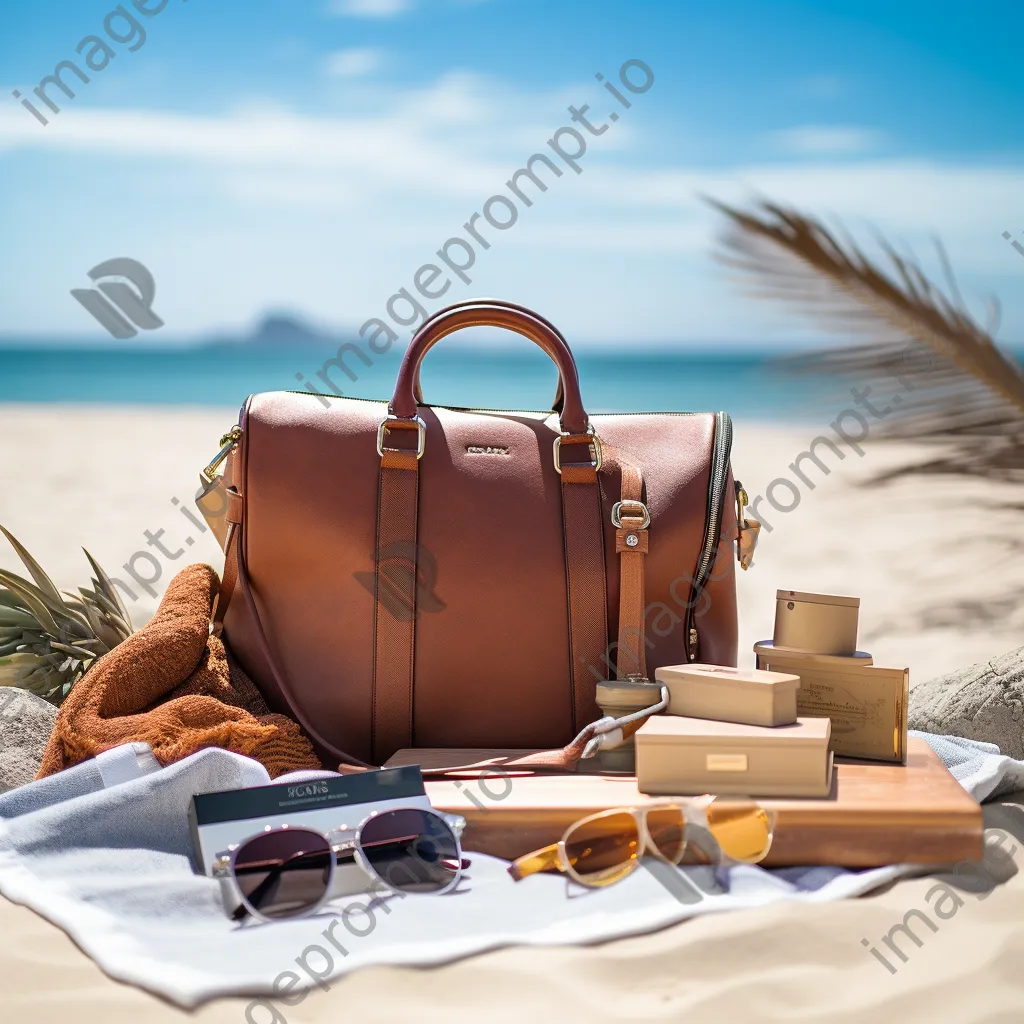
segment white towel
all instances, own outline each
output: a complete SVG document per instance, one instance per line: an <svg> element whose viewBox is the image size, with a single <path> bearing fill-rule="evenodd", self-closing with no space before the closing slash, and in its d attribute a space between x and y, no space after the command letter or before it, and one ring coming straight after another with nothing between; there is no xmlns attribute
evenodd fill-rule
<svg viewBox="0 0 1024 1024"><path fill-rule="evenodd" d="M193 793L268 784L266 770L254 760L211 748L161 770L145 744L130 744L67 771L0 796L0 892L58 924L112 977L141 986L187 1007L227 994L253 994L247 1015L252 1023L287 1018L287 1009L313 984L328 988L338 976L361 966L389 964L432 965L508 944L550 945L595 942L654 930L696 915L787 900L822 902L857 896L916 869L901 865L854 873L837 868L764 869L746 866L731 870L726 891L719 889L711 872L702 868L674 869L653 860L616 886L584 891L557 875L538 875L514 884L500 859L471 853L472 866L458 891L442 897L406 896L367 906L365 898L341 900L311 919L239 925L224 917L218 883L191 870L187 809ZM984 798L1006 786L1024 787L1024 764L1000 757L994 747L965 740L927 737L971 794ZM305 772L287 779L329 774Z"/></svg>

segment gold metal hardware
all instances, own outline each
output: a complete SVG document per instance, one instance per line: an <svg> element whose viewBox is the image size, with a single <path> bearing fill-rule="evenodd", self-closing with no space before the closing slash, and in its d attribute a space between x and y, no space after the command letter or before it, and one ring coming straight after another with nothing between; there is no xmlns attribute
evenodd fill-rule
<svg viewBox="0 0 1024 1024"><path fill-rule="evenodd" d="M645 529L650 525L651 519L647 506L642 502L638 500L627 499L615 503L612 508L610 517L613 525L617 528L622 528L621 518L623 505L638 510L638 514L634 515L627 510L627 518L641 518L641 525L635 529Z"/></svg>
<svg viewBox="0 0 1024 1024"><path fill-rule="evenodd" d="M221 447L214 459L202 470L202 476L207 483L212 482L215 477L217 469L222 465L243 434L240 426L236 425L221 437L220 442Z"/></svg>
<svg viewBox="0 0 1024 1024"><path fill-rule="evenodd" d="M690 627L688 639L688 652L690 661L694 661L696 657L699 643L699 633L695 627Z"/></svg>
<svg viewBox="0 0 1024 1024"><path fill-rule="evenodd" d="M736 485L737 529L737 558L743 570L748 570L751 565L761 525L757 520L745 518L744 510L749 504L748 494L738 481Z"/></svg>
<svg viewBox="0 0 1024 1024"><path fill-rule="evenodd" d="M653 683L647 676L639 673L629 673L625 676L624 681L633 684L642 684L652 686L658 685L657 683Z"/></svg>
<svg viewBox="0 0 1024 1024"><path fill-rule="evenodd" d="M417 440L416 457L418 461L425 452L425 445L426 423L418 416L408 419L389 416L382 421L378 429L377 438L377 452L383 458L385 451L402 452L402 449L384 448L384 438L386 429L392 425L415 425L417 432Z"/></svg>
<svg viewBox="0 0 1024 1024"><path fill-rule="evenodd" d="M588 424L587 433L591 438L591 443L594 449L594 458L589 464L585 463L573 464L585 468L592 468L599 472L603 464L603 454L601 442L593 426ZM563 434L555 437L553 444L553 455L556 472L561 474L562 470L560 451L563 438L575 435Z"/></svg>

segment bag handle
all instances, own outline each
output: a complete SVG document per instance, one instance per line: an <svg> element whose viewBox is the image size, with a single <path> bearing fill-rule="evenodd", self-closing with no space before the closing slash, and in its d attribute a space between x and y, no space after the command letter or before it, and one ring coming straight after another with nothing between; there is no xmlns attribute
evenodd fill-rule
<svg viewBox="0 0 1024 1024"><path fill-rule="evenodd" d="M436 312L426 319L422 327L450 310L483 303L515 310L528 314L548 327L568 346L563 334L549 320L532 310L522 305L505 300L492 298L478 298L458 302ZM421 383L422 362L416 369L414 384L414 396L418 406L425 405ZM564 403L562 383L559 377L555 397L552 404L552 411L561 414Z"/></svg>
<svg viewBox="0 0 1024 1024"><path fill-rule="evenodd" d="M589 420L582 403L576 364L565 338L544 319L523 307L486 300L475 300L442 309L421 326L411 341L402 363L390 407L391 414L400 419L413 419L417 413L417 383L420 364L429 350L444 337L466 327L479 326L501 327L522 335L539 346L555 363L559 371L561 392L564 397L560 417L562 433L579 436L588 432Z"/></svg>

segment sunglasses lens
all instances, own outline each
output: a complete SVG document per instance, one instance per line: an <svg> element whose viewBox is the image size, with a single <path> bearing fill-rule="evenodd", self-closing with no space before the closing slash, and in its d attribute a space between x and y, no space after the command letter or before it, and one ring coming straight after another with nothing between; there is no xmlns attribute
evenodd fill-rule
<svg viewBox="0 0 1024 1024"><path fill-rule="evenodd" d="M314 908L326 894L331 880L332 864L330 845L324 835L305 829L283 829L254 837L236 852L234 872L237 882L249 905L267 918L284 918L300 915Z"/></svg>
<svg viewBox="0 0 1024 1024"><path fill-rule="evenodd" d="M752 802L715 799L706 810L709 830L725 854L738 862L757 863L767 855L772 842L772 828L769 816L763 808Z"/></svg>
<svg viewBox="0 0 1024 1024"><path fill-rule="evenodd" d="M365 823L361 832L361 849L373 871L393 890L410 893L434 893L448 888L457 878L461 865L461 855L455 835L446 821L436 813L415 809L401 809L378 814Z"/></svg>
<svg viewBox="0 0 1024 1024"><path fill-rule="evenodd" d="M682 808L675 806L648 809L646 816L646 823L650 837L661 856L671 863L678 863L682 858L685 847L685 818Z"/></svg>
<svg viewBox="0 0 1024 1024"><path fill-rule="evenodd" d="M639 835L636 822L630 813L616 812L578 823L567 835L565 841L566 854L576 876L584 884L599 886L616 881L630 872L635 865L639 850Z"/></svg>

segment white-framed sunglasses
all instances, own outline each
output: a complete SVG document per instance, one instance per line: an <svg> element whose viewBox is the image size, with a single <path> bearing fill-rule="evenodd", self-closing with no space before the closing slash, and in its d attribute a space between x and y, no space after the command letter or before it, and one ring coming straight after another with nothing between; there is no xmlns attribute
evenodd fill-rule
<svg viewBox="0 0 1024 1024"><path fill-rule="evenodd" d="M717 859L720 864L759 864L771 850L776 816L753 800L706 795L698 798L658 800L644 806L615 808L588 815L569 826L559 841L516 859L507 869L515 882L541 871L558 870L582 885L594 888L610 885L629 875L647 854L673 865L680 864L687 849L686 827L695 826L709 832L717 844Z"/></svg>
<svg viewBox="0 0 1024 1024"><path fill-rule="evenodd" d="M339 860L353 859L374 884L372 891L383 896L388 893L441 895L455 888L469 862L463 860L460 839L466 824L464 817L417 808L402 808L370 813L354 831L339 828L326 834L304 826L268 828L216 855L212 875L220 881L226 913L235 920L253 919L266 922L312 915L338 896Z"/></svg>

